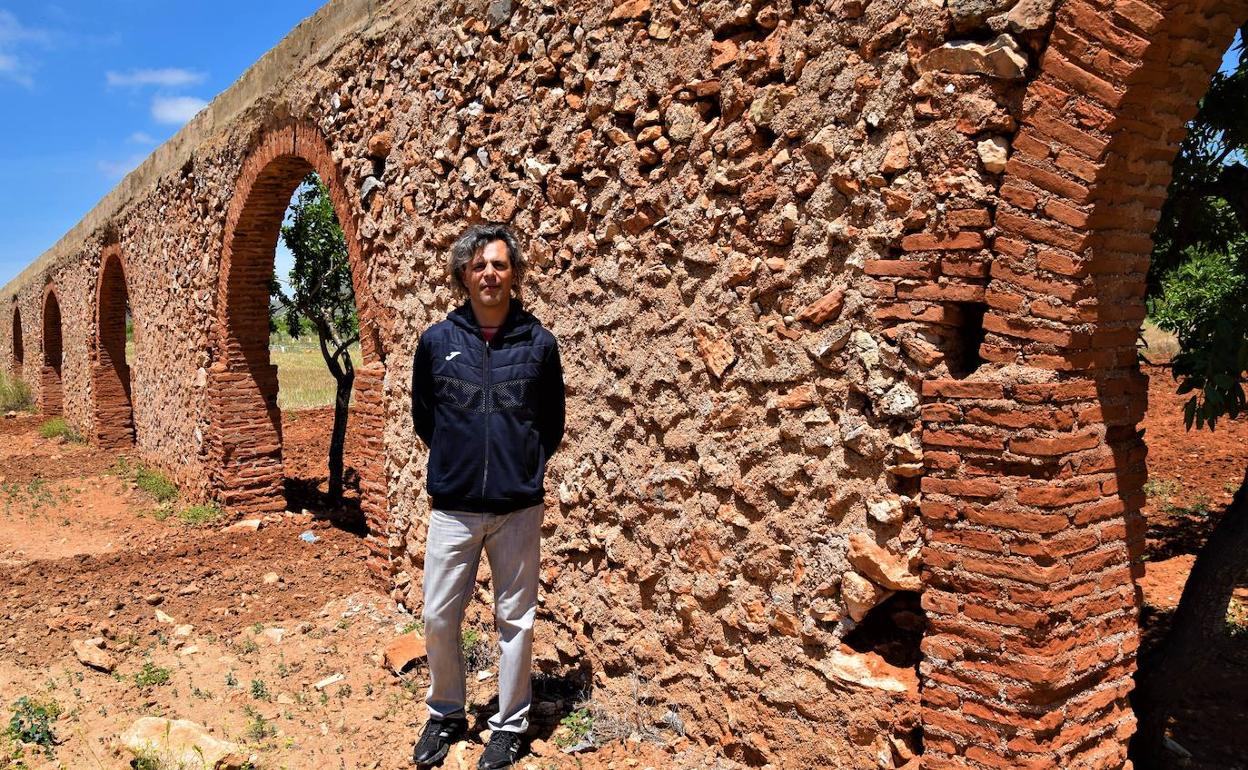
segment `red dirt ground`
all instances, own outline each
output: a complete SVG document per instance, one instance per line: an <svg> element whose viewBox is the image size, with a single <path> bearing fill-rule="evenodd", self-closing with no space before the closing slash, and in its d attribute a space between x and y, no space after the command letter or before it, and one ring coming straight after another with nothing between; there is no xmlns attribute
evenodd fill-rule
<svg viewBox="0 0 1248 770"><path fill-rule="evenodd" d="M0 735L0 768L123 768L131 759L116 737L141 715L195 720L218 737L239 742L260 768L410 768L411 743L425 720L423 694L428 681L421 663L399 677L382 665L382 649L417 620L390 601L365 567L366 549L359 535L306 512L267 517L256 531L227 531L220 525L189 527L175 517L155 518L156 501L111 470L118 458L84 445L39 437L37 417L0 418L0 729L7 726L12 705L23 695L56 702L63 712L53 725L58 742L52 755ZM570 734L559 722L580 704L580 693L557 677L540 677L536 684L533 751L517 766L531 770L631 768L734 768L672 733L661 743L615 739L591 754L565 755L555 744ZM285 416L287 473L309 500L324 492L324 461L331 416L328 410L314 410ZM471 708L478 718L473 739L457 745L443 767L467 770L475 766L495 681L485 671L469 680ZM71 643L97 637L117 664L111 676L78 662ZM166 683L141 682L136 677L147 665L168 674ZM336 673L344 679L317 688ZM317 542L305 542L300 535L310 531Z"/></svg>
<svg viewBox="0 0 1248 770"><path fill-rule="evenodd" d="M1242 481L1248 462L1248 418L1219 422L1216 430L1185 430L1181 408L1187 397L1175 394L1176 383L1164 367L1144 367L1150 378L1148 410L1143 425L1148 452L1149 481L1144 512L1147 522L1146 575L1140 582L1144 597L1142 665L1147 665L1147 655L1167 628L1196 555ZM1248 732L1242 728L1248 720L1248 587L1239 588L1231 613L1238 621L1237 628L1228 622L1228 633L1234 633L1225 652L1209 661L1208 673L1197 683L1193 695L1179 706L1171 731L1172 739L1194 755L1189 759L1168 758L1173 767L1225 770L1248 767Z"/></svg>

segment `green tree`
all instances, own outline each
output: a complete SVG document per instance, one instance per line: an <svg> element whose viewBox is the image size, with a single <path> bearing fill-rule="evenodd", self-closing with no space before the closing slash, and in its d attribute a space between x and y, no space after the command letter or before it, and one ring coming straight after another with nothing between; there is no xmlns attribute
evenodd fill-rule
<svg viewBox="0 0 1248 770"><path fill-rule="evenodd" d="M1182 144L1156 231L1149 280L1149 312L1159 326L1176 334L1181 351L1169 363L1180 393L1191 394L1183 409L1187 427L1215 429L1219 417L1235 418L1246 410L1244 388L1248 371L1248 138L1248 54L1245 23L1231 51L1233 66L1215 75ZM1142 665L1134 698L1140 726L1132 748L1137 768L1160 767L1167 754L1163 748L1166 725L1174 705L1183 698L1191 682L1200 680L1201 669L1227 647L1226 617L1235 586L1248 575L1248 471L1240 487L1196 559L1165 638Z"/></svg>
<svg viewBox="0 0 1248 770"><path fill-rule="evenodd" d="M344 465L343 458L351 393L355 374L349 348L359 340L359 328L345 236L335 214L327 187L315 173L310 173L296 191L288 216L281 228L281 237L294 258L286 289L274 278L271 287L272 298L285 311L282 321L291 337L296 339L306 334L309 327L316 333L323 359L336 384L335 407L328 460L329 474L328 492L331 503L339 503L342 497Z"/></svg>

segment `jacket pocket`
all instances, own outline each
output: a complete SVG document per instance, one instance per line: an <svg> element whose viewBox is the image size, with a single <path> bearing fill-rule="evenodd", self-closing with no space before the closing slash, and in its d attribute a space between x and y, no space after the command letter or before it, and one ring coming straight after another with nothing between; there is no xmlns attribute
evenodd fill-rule
<svg viewBox="0 0 1248 770"><path fill-rule="evenodd" d="M432 447L430 451L427 473L427 488L431 494L441 496L466 496L474 491L474 482L479 485L480 469L480 459L476 454L463 451L462 435L457 436L454 430L440 426L435 429Z"/></svg>

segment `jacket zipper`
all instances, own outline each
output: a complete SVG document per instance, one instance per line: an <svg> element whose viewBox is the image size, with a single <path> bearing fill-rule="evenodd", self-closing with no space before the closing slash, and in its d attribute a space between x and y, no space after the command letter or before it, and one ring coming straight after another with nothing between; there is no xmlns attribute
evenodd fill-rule
<svg viewBox="0 0 1248 770"><path fill-rule="evenodd" d="M489 379L490 343L484 339L484 335L481 335L485 345L485 352L482 360L483 404L485 411L485 452L481 494L483 501L486 496L486 488L488 477L488 471L490 451L490 431L491 393Z"/></svg>

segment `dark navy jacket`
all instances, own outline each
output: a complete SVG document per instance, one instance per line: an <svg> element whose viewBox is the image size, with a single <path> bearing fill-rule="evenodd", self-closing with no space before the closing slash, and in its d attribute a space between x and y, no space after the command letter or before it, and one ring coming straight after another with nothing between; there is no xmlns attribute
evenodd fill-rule
<svg viewBox="0 0 1248 770"><path fill-rule="evenodd" d="M505 514L543 501L543 480L546 463L562 440L565 422L565 398L560 358L555 337L513 297L507 317L487 346L468 302L422 333L415 353L413 368L412 409L415 430L430 449L427 472L427 489L435 509Z"/></svg>

